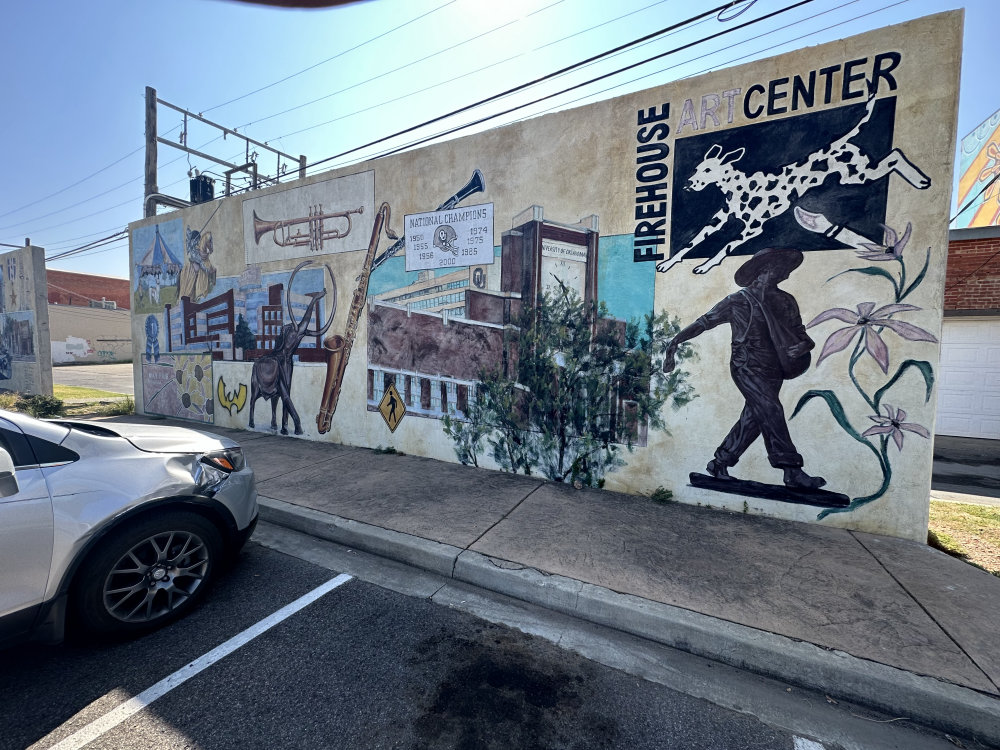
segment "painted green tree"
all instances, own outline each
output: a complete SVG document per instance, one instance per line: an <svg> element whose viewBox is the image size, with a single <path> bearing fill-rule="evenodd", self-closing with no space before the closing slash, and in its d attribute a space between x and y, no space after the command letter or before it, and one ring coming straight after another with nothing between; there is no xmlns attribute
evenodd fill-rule
<svg viewBox="0 0 1000 750"><path fill-rule="evenodd" d="M444 429L454 442L457 458L463 463L476 465L485 450L503 470L528 474L539 473L553 480L602 487L605 475L626 463L622 449L631 453L643 430L666 429L664 406L681 407L696 396L681 367L666 375L660 369L666 344L680 328L665 312L625 323L611 318L605 306L585 303L576 293L560 283L554 291L545 294L537 306L522 313L518 328L508 333L507 350L517 352L517 364L504 373L499 370L484 372L463 418L454 414L443 419ZM682 359L690 356L690 351L682 351Z"/></svg>
<svg viewBox="0 0 1000 750"><path fill-rule="evenodd" d="M243 350L254 349L256 345L256 338L242 314L240 314L235 329L233 342L235 347Z"/></svg>

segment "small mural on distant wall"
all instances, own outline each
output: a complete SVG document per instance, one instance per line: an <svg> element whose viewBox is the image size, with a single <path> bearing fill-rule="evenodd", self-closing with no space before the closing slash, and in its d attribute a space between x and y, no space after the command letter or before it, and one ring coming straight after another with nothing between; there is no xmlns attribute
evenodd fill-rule
<svg viewBox="0 0 1000 750"><path fill-rule="evenodd" d="M40 276L44 279L44 258L42 248L26 247L0 254L0 389L37 394L51 394L51 355L49 348L48 313L43 294L40 298L36 293L35 281ZM41 301L41 309L36 308Z"/></svg>
<svg viewBox="0 0 1000 750"><path fill-rule="evenodd" d="M961 140L959 155L959 183L957 201L961 211L956 217L953 227L960 228L1000 225L1000 109Z"/></svg>
<svg viewBox="0 0 1000 750"><path fill-rule="evenodd" d="M154 361L142 361L142 405L145 413L213 423L214 402L211 354L186 354L163 355Z"/></svg>
<svg viewBox="0 0 1000 750"><path fill-rule="evenodd" d="M519 123L438 146L385 158L137 224L132 231L135 352L142 365L144 410L280 434L373 447L388 444L402 451L572 484L651 494L663 488L682 501L917 538L927 533L920 492L929 473L940 323L951 146L960 26L956 15L942 15ZM994 168L988 148L975 165L977 180ZM940 121L927 128L931 101Z"/></svg>

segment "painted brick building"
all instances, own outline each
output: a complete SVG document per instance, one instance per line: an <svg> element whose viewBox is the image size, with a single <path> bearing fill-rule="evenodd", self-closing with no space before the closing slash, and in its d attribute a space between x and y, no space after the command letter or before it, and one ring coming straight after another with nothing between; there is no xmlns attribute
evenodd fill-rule
<svg viewBox="0 0 1000 750"><path fill-rule="evenodd" d="M47 295L50 326L50 342L53 364L131 362L130 305L129 280L93 274L46 269L48 287Z"/></svg>
<svg viewBox="0 0 1000 750"><path fill-rule="evenodd" d="M48 304L90 307L92 302L97 306L103 300L115 303L115 307L121 309L130 309L129 279L84 273L47 269L48 287Z"/></svg>
<svg viewBox="0 0 1000 750"><path fill-rule="evenodd" d="M981 227L955 230L950 231L944 304L945 311L987 311L994 315L1000 315L1000 227Z"/></svg>

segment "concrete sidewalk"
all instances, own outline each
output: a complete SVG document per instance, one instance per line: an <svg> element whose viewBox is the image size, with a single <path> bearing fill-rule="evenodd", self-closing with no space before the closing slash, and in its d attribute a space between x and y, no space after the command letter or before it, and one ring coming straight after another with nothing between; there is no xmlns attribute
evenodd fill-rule
<svg viewBox="0 0 1000 750"><path fill-rule="evenodd" d="M579 490L537 479L414 457L259 433L208 427L240 441L257 476L263 520L369 552L703 656L872 707L993 746L1000 745L1000 655L996 629L1000 619L1000 579L924 545L887 537L678 504L657 505L647 498L597 490Z"/></svg>

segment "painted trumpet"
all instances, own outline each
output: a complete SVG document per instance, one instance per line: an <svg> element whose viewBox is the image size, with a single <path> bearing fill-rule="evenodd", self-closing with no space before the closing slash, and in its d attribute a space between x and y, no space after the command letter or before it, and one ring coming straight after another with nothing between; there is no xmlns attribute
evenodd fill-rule
<svg viewBox="0 0 1000 750"><path fill-rule="evenodd" d="M383 202L376 213L372 234L357 288L352 299L344 336L334 335L323 340L323 347L327 361L327 373L320 408L316 418L318 433L323 434L329 431L336 408L358 323L366 302L368 284L381 233L384 226L386 236L393 241L399 237L389 226L391 208L387 202Z"/></svg>
<svg viewBox="0 0 1000 750"><path fill-rule="evenodd" d="M269 232L273 234L273 242L280 247L289 247L308 246L312 252L321 252L325 241L343 238L350 234L352 227L351 214L363 214L364 207L340 212L323 213L322 205L310 207L308 216L296 219L268 221L260 219L254 210L252 217L253 221L255 243L259 245L261 238ZM346 220L346 230L341 226L332 227L323 225L325 221L334 219ZM297 227L293 234L291 228L301 224L307 224L305 233Z"/></svg>

